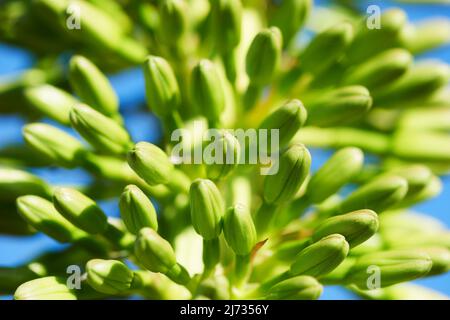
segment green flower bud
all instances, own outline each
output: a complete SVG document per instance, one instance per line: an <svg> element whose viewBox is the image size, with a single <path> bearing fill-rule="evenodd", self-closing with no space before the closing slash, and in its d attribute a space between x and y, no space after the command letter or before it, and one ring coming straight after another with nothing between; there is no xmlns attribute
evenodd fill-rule
<svg viewBox="0 0 450 320"><path fill-rule="evenodd" d="M410 195L408 190L407 197L400 202L397 206L402 207L407 207L417 203L423 202L424 201L435 197L441 193L443 186L441 181L439 177L433 175L428 183L421 189L414 193Z"/></svg>
<svg viewBox="0 0 450 320"><path fill-rule="evenodd" d="M73 106L79 103L74 97L65 91L51 85L46 84L26 89L24 93L25 97L31 106L36 109L44 115L52 119L65 125L70 125L69 113Z"/></svg>
<svg viewBox="0 0 450 320"><path fill-rule="evenodd" d="M203 59L195 66L192 72L191 85L191 95L193 103L198 110L212 123L217 123L225 106L225 93L220 76L213 62Z"/></svg>
<svg viewBox="0 0 450 320"><path fill-rule="evenodd" d="M159 29L161 36L161 40L168 44L172 44L175 43L181 39L185 33L187 29L187 11L186 4L181 0L166 0L161 2L160 9L159 8L160 16L160 24Z"/></svg>
<svg viewBox="0 0 450 320"><path fill-rule="evenodd" d="M79 104L73 108L70 113L70 118L72 125L80 134L84 139L90 143L93 147L102 152L110 154L124 154L129 150L131 143L130 137L127 131L115 121L109 118L86 105Z"/></svg>
<svg viewBox="0 0 450 320"><path fill-rule="evenodd" d="M351 24L347 22L343 22L333 26L321 32L315 36L301 54L299 58L300 64L300 68L308 72L316 74L326 70L342 56L345 50L351 42L353 38L353 28Z"/></svg>
<svg viewBox="0 0 450 320"><path fill-rule="evenodd" d="M323 127L338 125L342 125L353 121L365 115L372 105L372 99L369 92L365 87L359 86L349 86L336 89L323 94L322 96L307 103L308 118L307 122L308 124Z"/></svg>
<svg viewBox="0 0 450 320"><path fill-rule="evenodd" d="M237 255L249 255L257 242L256 229L249 211L246 207L239 204L228 209L224 217L224 226L223 224L225 238L228 244Z"/></svg>
<svg viewBox="0 0 450 320"><path fill-rule="evenodd" d="M263 30L256 35L249 48L246 57L246 71L251 83L256 86L261 87L266 85L271 82L277 71L280 63L281 57L282 37L279 29L273 26L272 28Z"/></svg>
<svg viewBox="0 0 450 320"><path fill-rule="evenodd" d="M397 283L410 281L427 275L432 266L432 262L428 254L413 249L411 250L394 250L381 252L365 255L359 258L347 274L344 281L349 284L354 284L360 288L363 289L368 287L368 279L372 274L371 267L377 267L379 271L380 280L379 284L381 288L389 286Z"/></svg>
<svg viewBox="0 0 450 320"><path fill-rule="evenodd" d="M329 218L319 224L312 237L313 241L317 241L331 234L339 234L343 235L351 248L355 247L372 237L378 229L379 225L377 214L373 211L364 209L341 215Z"/></svg>
<svg viewBox="0 0 450 320"><path fill-rule="evenodd" d="M397 79L404 74L412 63L413 57L407 50L401 49L389 49L373 57L369 60L357 66L349 71L343 78L343 84L348 85L354 85L358 84L366 87L371 91L387 85Z"/></svg>
<svg viewBox="0 0 450 320"><path fill-rule="evenodd" d="M333 209L329 209L334 213L340 213L349 212L363 208L370 209L378 213L381 213L392 206L396 204L404 198L407 193L408 187L407 181L401 177L392 175L390 176L380 177L370 181L357 189L346 198L339 203Z"/></svg>
<svg viewBox="0 0 450 320"><path fill-rule="evenodd" d="M351 181L362 169L364 158L364 154L360 149L352 147L348 147L339 150L333 154L319 170L313 174L308 184L306 193L309 200L313 203L319 203L323 201L340 190L340 188Z"/></svg>
<svg viewBox="0 0 450 320"><path fill-rule="evenodd" d="M77 139L63 131L54 127L53 126L41 123L34 123L24 126L22 131L25 142L34 150L45 157L50 161L61 166L69 168L76 167L79 163L85 151L84 147Z"/></svg>
<svg viewBox="0 0 450 320"><path fill-rule="evenodd" d="M18 197L22 195L35 195L45 197L49 197L51 194L50 186L44 181L38 177L25 171L9 168L0 168L0 200L4 200L13 201Z"/></svg>
<svg viewBox="0 0 450 320"><path fill-rule="evenodd" d="M450 269L450 250L444 247L425 247L418 250L424 252L431 258L432 264L431 270L429 271L428 276L442 274L447 273Z"/></svg>
<svg viewBox="0 0 450 320"><path fill-rule="evenodd" d="M85 234L69 222L56 210L51 202L41 197L30 195L18 197L16 202L18 211L24 220L36 229L44 233L60 242L71 242L79 238Z"/></svg>
<svg viewBox="0 0 450 320"><path fill-rule="evenodd" d="M308 275L316 277L322 276L332 271L345 259L349 251L349 245L343 236L338 234L334 234L328 236L309 246L304 249L296 256L295 261L291 266L289 273L294 276L301 275Z"/></svg>
<svg viewBox="0 0 450 320"><path fill-rule="evenodd" d="M287 145L297 132L304 124L306 122L307 112L301 101L295 99L287 102L282 106L277 109L265 118L259 127L259 129L265 129L269 131L272 129L279 129L279 146L280 148ZM270 134L267 143L267 147L271 146Z"/></svg>
<svg viewBox="0 0 450 320"><path fill-rule="evenodd" d="M408 189L407 196L409 197L414 195L423 190L433 178L433 174L427 166L418 164L413 164L394 168L389 170L385 175L397 175L403 178L407 181L408 185Z"/></svg>
<svg viewBox="0 0 450 320"><path fill-rule="evenodd" d="M112 295L116 295L124 292L130 290L134 275L132 271L122 262L115 260L92 259L86 265L87 281L92 288L99 292Z"/></svg>
<svg viewBox="0 0 450 320"><path fill-rule="evenodd" d="M315 300L319 298L322 293L323 289L322 285L314 278L309 276L298 276L280 282L273 286L269 291L265 299L284 300Z"/></svg>
<svg viewBox="0 0 450 320"><path fill-rule="evenodd" d="M66 278L51 277L45 277L29 281L23 284L18 287L14 294L14 299L17 300L77 300L74 290L69 289L66 284Z"/></svg>
<svg viewBox="0 0 450 320"><path fill-rule="evenodd" d="M54 191L53 200L54 205L58 212L77 227L90 234L99 234L105 232L107 227L107 217L94 201L78 191L74 189L60 187Z"/></svg>
<svg viewBox="0 0 450 320"><path fill-rule="evenodd" d="M432 108L417 108L404 111L401 116L398 122L398 127L401 129L422 130L445 131L450 131L450 108L441 107L437 106Z"/></svg>
<svg viewBox="0 0 450 320"><path fill-rule="evenodd" d="M202 236L206 240L211 240L218 237L222 230L222 221L225 209L224 208L224 202L220 193L220 192L216 186L212 181L204 179L196 179L191 185L189 194L190 202L191 222L196 232Z"/></svg>
<svg viewBox="0 0 450 320"><path fill-rule="evenodd" d="M423 52L428 51L447 44L450 40L450 22L446 19L432 18L434 19L427 20L418 24L411 25L411 28L404 38L404 44L407 49L414 54L419 54Z"/></svg>
<svg viewBox="0 0 450 320"><path fill-rule="evenodd" d="M115 116L118 112L118 99L116 94L108 80L104 74L90 61L86 58L81 56L73 56L70 61L69 79L71 85L74 89L76 94L80 97L82 101L101 113L108 116Z"/></svg>
<svg viewBox="0 0 450 320"><path fill-rule="evenodd" d="M178 84L174 73L168 62L164 58L153 56L149 56L144 64L144 72L147 102L152 111L159 117L164 118L172 111L177 109L180 104L180 94Z"/></svg>
<svg viewBox="0 0 450 320"><path fill-rule="evenodd" d="M129 165L142 179L150 185L166 184L170 180L174 167L165 152L153 144L145 142L138 142L133 149L128 152L127 159Z"/></svg>
<svg viewBox="0 0 450 320"><path fill-rule="evenodd" d="M224 131L221 137L214 141L214 146L217 153L212 156L211 163L206 165L207 176L211 179L216 180L226 177L232 170L236 168L239 162L240 156L240 146L239 142L230 132Z"/></svg>
<svg viewBox="0 0 450 320"><path fill-rule="evenodd" d="M158 227L157 217L155 209L153 205L146 195L135 185L128 185L125 189L120 198L119 204L121 216L125 225L130 233L137 234L139 230L145 227L149 227L157 231Z"/></svg>
<svg viewBox="0 0 450 320"><path fill-rule="evenodd" d="M264 199L269 204L279 204L290 200L297 192L307 176L308 175L311 163L311 157L309 152L306 147L300 144L295 144L282 153L278 162L271 169L274 174L265 176L264 187ZM278 169L278 173L274 171Z"/></svg>
<svg viewBox="0 0 450 320"><path fill-rule="evenodd" d="M212 30L215 42L215 46L220 53L225 54L230 52L239 44L241 36L242 12L242 5L240 0L216 0L211 3L212 26Z"/></svg>
<svg viewBox="0 0 450 320"><path fill-rule="evenodd" d="M401 158L416 161L437 161L446 162L450 161L450 138L447 133L429 132L410 130L400 130L395 133L391 142L391 152L395 155Z"/></svg>

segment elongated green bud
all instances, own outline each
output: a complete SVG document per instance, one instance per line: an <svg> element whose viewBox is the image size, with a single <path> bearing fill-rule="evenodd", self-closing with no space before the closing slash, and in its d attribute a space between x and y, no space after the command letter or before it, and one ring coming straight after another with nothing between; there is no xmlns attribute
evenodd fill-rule
<svg viewBox="0 0 450 320"><path fill-rule="evenodd" d="M270 10L271 16L269 19L270 24L279 28L282 34L284 41L284 45L287 46L298 32L305 22L311 11L313 4L313 0L287 0L275 3L273 9L274 10Z"/></svg>
<svg viewBox="0 0 450 320"><path fill-rule="evenodd" d="M346 85L354 85L358 84L366 87L371 91L387 85L394 81L404 74L412 63L413 57L407 50L401 49L390 49L379 54L348 72L343 78L342 82Z"/></svg>
<svg viewBox="0 0 450 320"><path fill-rule="evenodd" d="M162 118L166 117L172 111L177 109L180 104L180 94L178 84L174 73L168 62L164 58L153 56L149 56L144 64L144 72L146 91L147 102L152 111L158 116Z"/></svg>
<svg viewBox="0 0 450 320"><path fill-rule="evenodd" d="M269 131L272 129L279 129L279 148L285 147L307 120L307 112L301 101L295 99L287 102L273 112L265 118L259 127L259 129L265 129ZM270 136L267 142L267 146L272 146Z"/></svg>
<svg viewBox="0 0 450 320"><path fill-rule="evenodd" d="M375 280L373 284L383 288L397 283L410 281L425 276L431 270L432 264L431 258L425 253L412 249L410 250L394 250L381 252L365 255L359 258L353 266L348 272L345 278L345 283L354 284L362 289L367 289L371 284L369 277L379 275L379 280L377 284Z"/></svg>
<svg viewBox="0 0 450 320"><path fill-rule="evenodd" d="M75 56L71 58L70 63L69 77L70 83L76 94L80 97L82 101L101 113L108 116L115 116L118 112L118 98L107 78L93 63L86 58L81 56Z"/></svg>
<svg viewBox="0 0 450 320"><path fill-rule="evenodd" d="M33 123L25 126L22 131L25 142L34 150L45 157L50 161L61 166L69 168L76 167L82 158L85 151L84 147L77 139L63 131L50 125L39 123Z"/></svg>
<svg viewBox="0 0 450 320"><path fill-rule="evenodd" d="M432 275L444 274L450 270L450 250L444 247L425 247L418 250L424 252L431 258L432 264L431 269L427 275L431 276Z"/></svg>
<svg viewBox="0 0 450 320"><path fill-rule="evenodd" d="M94 201L78 191L74 189L60 187L54 191L53 200L54 205L58 212L77 227L90 234L100 234L106 231L107 225L107 217Z"/></svg>
<svg viewBox="0 0 450 320"><path fill-rule="evenodd" d="M308 175L311 163L311 157L309 152L306 147L300 144L295 144L282 153L278 162L270 169L269 174L265 179L264 184L264 200L269 204L279 204L290 200L297 192L307 176Z"/></svg>
<svg viewBox="0 0 450 320"><path fill-rule="evenodd" d="M228 244L237 255L249 255L257 242L256 231L251 215L247 208L238 204L237 205L228 209L224 217L224 232L225 238Z"/></svg>
<svg viewBox="0 0 450 320"><path fill-rule="evenodd" d="M322 127L333 126L338 124L340 125L354 121L354 120L362 117L372 107L372 99L369 92L365 87L359 86L349 86L336 89L333 90L324 94L319 98L313 100L307 103L308 118L307 123L311 125L316 125Z"/></svg>
<svg viewBox="0 0 450 320"><path fill-rule="evenodd" d="M345 50L351 42L353 38L353 28L351 24L346 22L344 22L333 26L321 32L315 36L301 54L299 58L300 66L301 69L314 74L320 73L328 68L342 56Z"/></svg>
<svg viewBox="0 0 450 320"><path fill-rule="evenodd" d="M309 246L304 249L296 256L295 261L291 266L289 273L294 276L301 275L307 275L315 277L323 276L336 268L346 257L349 251L349 245L343 236L338 234L334 234L328 236Z"/></svg>
<svg viewBox="0 0 450 320"><path fill-rule="evenodd" d="M200 112L203 115L213 124L218 122L221 114L225 106L225 92L219 75L213 62L203 59L195 66L192 72L191 85L191 94L192 100L195 106Z"/></svg>
<svg viewBox="0 0 450 320"><path fill-rule="evenodd" d="M128 185L125 189L120 198L119 204L121 216L126 227L132 234L137 234L141 228L148 227L157 231L158 227L157 217L155 209L153 205L146 195L135 185Z"/></svg>
<svg viewBox="0 0 450 320"><path fill-rule="evenodd" d="M441 107L427 108L422 108L416 109L406 110L402 114L400 120L399 118L398 126L400 129L423 130L447 131L450 130L450 108Z"/></svg>
<svg viewBox="0 0 450 320"><path fill-rule="evenodd" d="M240 0L213 0L211 6L212 24L215 46L218 51L223 54L229 53L239 44L241 37L242 11L242 5Z"/></svg>
<svg viewBox="0 0 450 320"><path fill-rule="evenodd" d="M391 152L401 158L418 161L435 161L448 162L450 159L450 137L447 133L417 131L408 129L409 130L400 130L395 133L391 143Z"/></svg>
<svg viewBox="0 0 450 320"><path fill-rule="evenodd" d="M224 130L220 138L216 138L214 142L214 146L215 154L211 155L211 159L205 159L206 169L208 178L213 180L217 180L225 177L232 171L236 168L239 162L240 156L240 145L238 140L230 133Z"/></svg>
<svg viewBox="0 0 450 320"><path fill-rule="evenodd" d="M384 175L397 175L405 179L408 184L408 188L407 197L410 197L416 194L425 188L432 179L433 178L433 174L427 166L418 164L415 164L392 168Z"/></svg>
<svg viewBox="0 0 450 320"><path fill-rule="evenodd" d="M319 203L337 192L361 171L364 159L364 154L359 148L347 147L335 152L319 170L313 174L307 186L306 197L313 203Z"/></svg>
<svg viewBox="0 0 450 320"><path fill-rule="evenodd" d="M38 177L25 171L9 168L0 168L0 200L9 200L14 201L18 196L25 195L35 195L45 197L49 197L51 194L50 186L44 181Z"/></svg>
<svg viewBox="0 0 450 320"><path fill-rule="evenodd" d="M315 300L319 298L322 293L323 289L322 285L314 278L309 276L298 276L280 282L273 286L269 291L265 299L284 300Z"/></svg>
<svg viewBox="0 0 450 320"><path fill-rule="evenodd" d="M138 142L133 149L128 152L127 159L129 166L145 181L151 185L166 184L170 180L172 171L175 169L165 152L153 144L145 142Z"/></svg>
<svg viewBox="0 0 450 320"><path fill-rule="evenodd" d="M317 241L331 234L339 234L343 235L351 248L352 248L364 242L373 236L378 229L379 225L377 214L373 211L364 209L341 215L329 218L319 224L312 237L313 241Z"/></svg>
<svg viewBox="0 0 450 320"><path fill-rule="evenodd" d="M363 208L370 209L378 213L381 213L390 207L396 204L404 198L407 193L408 187L407 182L403 177L393 175L391 176L380 177L370 181L357 189L341 202L336 205L331 211L335 214L354 211Z"/></svg>
<svg viewBox="0 0 450 320"><path fill-rule="evenodd" d="M123 127L113 120L100 113L86 105L79 104L72 109L70 113L70 118L72 125L80 134L84 139L90 143L93 147L102 152L110 154L123 154L128 151L132 142L128 133Z"/></svg>
<svg viewBox="0 0 450 320"><path fill-rule="evenodd" d="M67 279L63 278L53 277L45 277L26 282L18 287L14 294L14 299L17 300L77 300L75 292L67 287L66 283Z"/></svg>
<svg viewBox="0 0 450 320"><path fill-rule="evenodd" d="M251 83L256 86L261 87L266 85L271 82L277 71L280 63L281 57L282 36L279 29L273 26L272 28L263 30L256 35L249 48L246 57L246 71Z"/></svg>
<svg viewBox="0 0 450 320"><path fill-rule="evenodd" d="M412 31L407 34L404 40L405 47L411 52L415 54L421 53L438 47L442 45L448 44L450 40L450 24L448 20L444 19L431 19L431 20L420 23L417 25L411 26Z"/></svg>
<svg viewBox="0 0 450 320"><path fill-rule="evenodd" d="M159 9L160 15L160 22L159 31L161 35L161 40L167 44L171 44L175 43L181 39L185 33L187 29L187 8L185 3L181 0L165 0L167 1L162 1Z"/></svg>
<svg viewBox="0 0 450 320"><path fill-rule="evenodd" d="M71 242L77 239L84 234L84 233L73 225L67 220L56 210L51 202L41 197L30 195L18 197L16 202L19 214L32 226L36 229L46 234L60 242Z"/></svg>
<svg viewBox="0 0 450 320"><path fill-rule="evenodd" d="M92 259L86 265L87 281L92 288L99 292L112 295L116 295L125 292L131 288L134 275L132 271L122 262L115 260Z"/></svg>
<svg viewBox="0 0 450 320"><path fill-rule="evenodd" d="M69 113L72 107L79 103L74 97L65 91L51 85L46 84L26 89L24 93L27 100L31 106L46 116L65 125L70 125Z"/></svg>
<svg viewBox="0 0 450 320"><path fill-rule="evenodd" d="M211 240L218 237L222 230L222 226L224 211L224 202L220 193L220 192L216 186L212 181L204 179L196 179L191 185L189 194L190 202L191 222L196 232L202 236L206 240Z"/></svg>

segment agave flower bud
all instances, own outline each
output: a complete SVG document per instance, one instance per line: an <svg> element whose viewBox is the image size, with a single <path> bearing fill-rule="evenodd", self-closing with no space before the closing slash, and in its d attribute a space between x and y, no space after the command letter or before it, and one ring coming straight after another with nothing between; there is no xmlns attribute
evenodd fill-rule
<svg viewBox="0 0 450 320"><path fill-rule="evenodd" d="M161 2L160 9L160 23L159 30L161 34L161 40L169 44L176 43L179 39L183 37L187 29L187 9L184 1L178 0L167 0Z"/></svg>
<svg viewBox="0 0 450 320"><path fill-rule="evenodd" d="M24 95L30 105L44 115L65 125L70 125L69 113L73 106L79 103L74 97L65 91L51 85L45 84L25 89Z"/></svg>
<svg viewBox="0 0 450 320"><path fill-rule="evenodd" d="M278 300L315 300L319 298L322 293L323 289L322 285L314 278L309 276L298 276L280 282L273 286L269 291L265 298L271 300L271 299Z"/></svg>
<svg viewBox="0 0 450 320"><path fill-rule="evenodd" d="M320 203L338 191L361 171L364 159L364 154L360 149L352 147L347 147L335 152L319 170L313 174L308 184L306 193L309 200L313 203Z"/></svg>
<svg viewBox="0 0 450 320"><path fill-rule="evenodd" d="M416 194L425 188L428 183L432 180L433 174L427 166L418 164L412 164L414 165L409 165L397 167L389 170L385 175L397 175L403 178L407 181L408 185L408 190L407 195L408 197L412 196Z"/></svg>
<svg viewBox="0 0 450 320"><path fill-rule="evenodd" d="M372 99L369 92L365 87L359 86L349 86L336 89L326 93L321 97L307 103L308 111L308 124L322 127L333 126L338 124L340 125L351 122L367 113L367 111L372 107Z"/></svg>
<svg viewBox="0 0 450 320"><path fill-rule="evenodd" d="M450 250L444 247L425 247L418 250L424 252L431 258L432 264L431 269L427 275L431 276L432 275L444 274L450 270Z"/></svg>
<svg viewBox="0 0 450 320"><path fill-rule="evenodd" d="M120 198L119 204L121 216L126 227L132 234L137 234L141 228L148 227L157 231L158 227L157 217L155 209L148 197L135 185L128 185L125 189Z"/></svg>
<svg viewBox="0 0 450 320"><path fill-rule="evenodd" d="M251 83L256 86L261 87L270 83L276 73L280 63L281 58L282 36L279 29L275 27L271 27L258 33L253 40L248 50L246 57L246 71Z"/></svg>
<svg viewBox="0 0 450 320"><path fill-rule="evenodd" d="M213 62L203 59L195 66L192 72L191 85L191 97L196 108L212 123L217 123L224 108L225 104L225 92L219 75Z"/></svg>
<svg viewBox="0 0 450 320"><path fill-rule="evenodd" d="M94 201L78 191L74 189L59 187L54 191L53 200L54 205L58 212L77 227L90 234L100 234L106 231L107 227L107 217Z"/></svg>
<svg viewBox="0 0 450 320"><path fill-rule="evenodd" d="M432 264L431 258L425 253L413 249L409 250L394 250L374 253L365 255L359 258L347 274L344 281L349 284L354 284L362 289L368 288L370 278L371 274L375 275L372 270L376 270L373 266L378 268L380 278L379 285L381 288L389 286L397 283L410 281L425 276L431 270Z"/></svg>
<svg viewBox="0 0 450 320"><path fill-rule="evenodd" d="M222 230L222 226L224 211L224 202L220 193L220 192L216 186L212 181L204 179L196 179L191 185L189 194L190 202L191 222L196 232L202 236L206 240L211 240L217 238L220 234Z"/></svg>
<svg viewBox="0 0 450 320"><path fill-rule="evenodd" d="M441 193L443 186L441 181L439 177L433 175L428 183L421 189L414 193L410 194L408 193L406 198L401 201L398 205L400 207L405 207L413 205L435 197Z"/></svg>
<svg viewBox="0 0 450 320"><path fill-rule="evenodd" d="M357 189L341 202L336 205L335 209L329 209L335 213L341 212L340 213L353 211L362 208L370 209L378 213L381 213L390 207L396 204L404 198L407 193L408 187L407 181L401 177L392 175L390 176L380 177L370 181Z"/></svg>
<svg viewBox="0 0 450 320"><path fill-rule="evenodd" d="M165 152L153 144L145 142L138 142L133 149L128 152L127 159L130 166L144 181L151 185L165 184L169 182L174 167Z"/></svg>
<svg viewBox="0 0 450 320"><path fill-rule="evenodd" d="M99 292L112 295L116 295L125 292L131 288L134 275L132 271L122 262L115 260L92 259L86 265L87 281L92 288Z"/></svg>
<svg viewBox="0 0 450 320"><path fill-rule="evenodd" d="M77 166L80 160L80 158L85 151L84 147L77 139L63 131L54 127L53 126L41 123L34 123L24 126L22 131L25 142L34 150L41 154L56 164L69 168Z"/></svg>
<svg viewBox="0 0 450 320"><path fill-rule="evenodd" d="M73 56L70 61L69 79L71 85L74 89L76 94L80 97L82 101L101 113L108 116L115 116L118 111L118 99L111 85L105 75L90 61L86 58L81 56Z"/></svg>
<svg viewBox="0 0 450 320"><path fill-rule="evenodd" d="M24 220L36 229L46 234L60 242L71 242L81 237L84 233L69 222L56 210L51 202L41 197L30 195L18 197L16 202L18 211Z"/></svg>
<svg viewBox="0 0 450 320"><path fill-rule="evenodd" d="M266 175L264 183L264 199L269 204L279 204L290 200L296 194L309 172L311 161L311 157L309 152L306 147L300 144L295 144L282 153L278 162L278 165L274 165L271 170L277 169L278 171L271 175Z"/></svg>
<svg viewBox="0 0 450 320"><path fill-rule="evenodd" d="M214 142L215 149L216 153L211 160L212 163L206 165L207 176L211 179L216 180L226 177L238 164L240 157L240 146L239 142L230 132L224 131L222 136L216 140Z"/></svg>
<svg viewBox="0 0 450 320"><path fill-rule="evenodd" d="M401 49L390 49L379 54L351 70L343 78L343 84L348 85L358 84L367 87L370 91L375 90L394 81L404 74L412 63L413 57L407 50Z"/></svg>
<svg viewBox="0 0 450 320"><path fill-rule="evenodd" d="M152 111L159 117L164 118L172 111L177 109L180 104L180 94L178 84L174 73L168 62L164 58L153 56L149 56L144 64L144 72L147 102Z"/></svg>
<svg viewBox="0 0 450 320"><path fill-rule="evenodd" d="M313 241L317 241L331 234L339 234L343 235L351 248L352 248L364 242L373 236L378 229L379 226L378 217L376 213L370 210L365 209L329 218L319 224L312 237Z"/></svg>
<svg viewBox="0 0 450 320"><path fill-rule="evenodd" d="M352 41L353 37L353 28L351 24L347 22L343 22L333 26L321 32L314 37L299 57L300 65L301 69L311 73L317 74L325 70L329 67L339 58L343 55L344 51Z"/></svg>
<svg viewBox="0 0 450 320"><path fill-rule="evenodd" d="M0 200L15 200L18 196L25 195L35 195L45 197L49 197L51 194L50 186L44 181L38 177L25 171L9 168L0 168Z"/></svg>
<svg viewBox="0 0 450 320"><path fill-rule="evenodd" d="M99 151L111 154L124 154L129 150L131 143L130 137L127 131L115 121L109 118L86 105L79 104L73 108L70 114L70 118L72 125L80 134L88 142Z"/></svg>
<svg viewBox="0 0 450 320"><path fill-rule="evenodd" d="M404 44L407 49L412 53L417 54L439 47L448 43L450 39L450 22L446 19L431 19L417 25L411 26L411 29L404 38Z"/></svg>
<svg viewBox="0 0 450 320"><path fill-rule="evenodd" d="M295 99L287 102L282 106L277 109L265 118L259 127L260 130L265 129L269 131L272 129L279 129L279 148L287 145L297 132L304 124L306 122L307 112L301 101ZM270 134L267 143L267 147L271 146Z"/></svg>
<svg viewBox="0 0 450 320"><path fill-rule="evenodd" d="M287 46L305 22L308 16L311 11L313 4L313 0L284 0L286 1L279 2L275 4L273 10L269 10L272 14L269 20L271 25L275 26L279 28L282 34L284 40L285 46Z"/></svg>
<svg viewBox="0 0 450 320"><path fill-rule="evenodd" d="M242 12L242 5L240 0L214 0L211 5L211 12L213 27L212 25L216 48L220 53L225 54L230 52L239 44L241 36Z"/></svg>
<svg viewBox="0 0 450 320"><path fill-rule="evenodd" d="M176 258L172 246L155 231L149 228L144 228L139 231L135 246L135 253L140 263L142 263L144 267L153 272L165 273L176 265Z"/></svg>
<svg viewBox="0 0 450 320"><path fill-rule="evenodd" d="M296 256L293 264L291 265L289 273L294 276L301 275L307 275L315 277L323 276L336 268L346 257L349 251L349 246L344 236L337 234L332 234L305 248Z"/></svg>
<svg viewBox="0 0 450 320"><path fill-rule="evenodd" d="M52 277L45 277L32 280L27 282L23 284L18 287L14 294L14 299L17 300L76 300L77 298L74 290L69 289L66 284L67 280L68 279L55 277L51 276Z"/></svg>
<svg viewBox="0 0 450 320"><path fill-rule="evenodd" d="M224 217L224 232L225 238L228 244L237 255L249 255L257 242L256 231L251 215L247 208L239 204L228 209Z"/></svg>

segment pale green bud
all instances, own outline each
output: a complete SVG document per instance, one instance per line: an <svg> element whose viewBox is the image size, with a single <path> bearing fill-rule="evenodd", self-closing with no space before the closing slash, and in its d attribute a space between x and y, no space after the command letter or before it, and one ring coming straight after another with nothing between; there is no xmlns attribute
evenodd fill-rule
<svg viewBox="0 0 450 320"><path fill-rule="evenodd" d="M214 141L214 145L215 149L218 153L213 155L212 163L206 165L207 177L214 180L217 180L225 177L236 168L239 162L240 158L240 146L239 142L230 132L224 131L221 137Z"/></svg>
<svg viewBox="0 0 450 320"><path fill-rule="evenodd" d="M49 197L51 194L50 186L44 181L38 177L25 171L9 168L0 168L0 200L15 200L18 196L25 195L35 195L45 197Z"/></svg>
<svg viewBox="0 0 450 320"><path fill-rule="evenodd" d="M211 6L212 25L215 43L215 46L220 53L229 53L239 44L241 36L242 12L242 5L240 0L213 0Z"/></svg>
<svg viewBox="0 0 450 320"><path fill-rule="evenodd" d="M157 217L155 209L153 205L146 195L135 185L128 185L125 189L120 198L119 204L121 216L126 227L132 234L137 234L141 228L148 227L157 231L158 227Z"/></svg>
<svg viewBox="0 0 450 320"><path fill-rule="evenodd" d="M69 289L66 284L67 278L49 277L45 277L26 282L18 287L14 294L14 299L17 300L77 300L74 290Z"/></svg>
<svg viewBox="0 0 450 320"><path fill-rule="evenodd" d="M134 275L132 271L122 262L115 260L92 259L86 265L87 281L92 288L99 292L112 295L120 294L130 289Z"/></svg>
<svg viewBox="0 0 450 320"><path fill-rule="evenodd" d="M101 113L108 116L115 116L118 111L119 105L117 96L111 85L105 75L90 61L86 58L81 56L75 56L70 59L69 79L71 86L74 88L75 92L81 99L85 103Z"/></svg>
<svg viewBox="0 0 450 320"><path fill-rule="evenodd" d="M174 169L173 165L165 152L153 144L145 142L138 142L133 149L128 152L127 159L129 165L142 179L150 185L167 184L171 178L171 175Z"/></svg>
<svg viewBox="0 0 450 320"><path fill-rule="evenodd" d="M22 131L25 142L34 150L45 157L50 161L61 166L69 168L77 166L82 159L85 152L83 145L74 137L59 129L47 124L39 123L33 123L25 126Z"/></svg>
<svg viewBox="0 0 450 320"><path fill-rule="evenodd" d="M225 238L228 244L237 255L246 255L250 254L257 241L256 229L249 211L246 207L239 204L228 209L224 217L224 226L223 224Z"/></svg>
<svg viewBox="0 0 450 320"><path fill-rule="evenodd" d="M191 185L189 194L190 202L191 222L196 232L202 236L206 240L211 240L218 237L222 230L223 217L225 209L223 200L219 190L212 181L204 179L196 179Z"/></svg>
<svg viewBox="0 0 450 320"><path fill-rule="evenodd" d="M298 276L280 282L275 285L271 288L266 296L266 299L283 300L315 300L319 298L322 293L323 289L322 285L314 278L309 276Z"/></svg>
<svg viewBox="0 0 450 320"><path fill-rule="evenodd" d="M450 250L444 247L425 247L418 250L424 252L431 258L432 264L431 270L429 271L428 276L442 274L447 273L450 269Z"/></svg>
<svg viewBox="0 0 450 320"><path fill-rule="evenodd" d="M118 123L86 105L78 104L70 111L70 118L72 125L86 141L99 151L110 154L123 154L127 152L132 144L128 132L120 125Z"/></svg>
<svg viewBox="0 0 450 320"><path fill-rule="evenodd" d="M166 0L161 2L159 10L160 14L160 22L159 31L161 35L161 40L168 44L172 44L177 42L184 35L187 30L187 7L185 2L181 0Z"/></svg>
<svg viewBox="0 0 450 320"><path fill-rule="evenodd" d="M59 187L54 191L53 200L54 205L58 212L77 227L90 234L100 234L106 231L107 227L107 218L103 211L101 210L93 200L78 191L74 189Z"/></svg>

